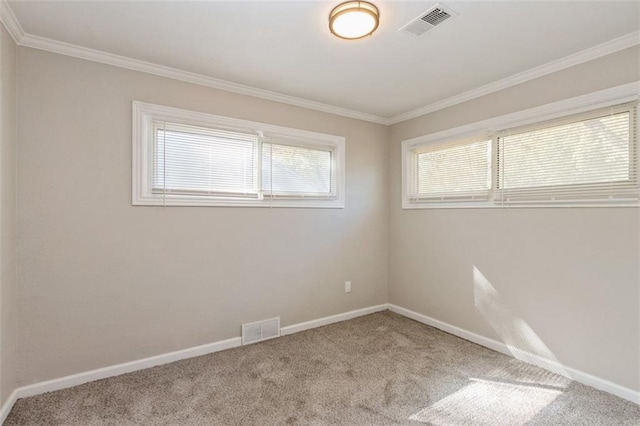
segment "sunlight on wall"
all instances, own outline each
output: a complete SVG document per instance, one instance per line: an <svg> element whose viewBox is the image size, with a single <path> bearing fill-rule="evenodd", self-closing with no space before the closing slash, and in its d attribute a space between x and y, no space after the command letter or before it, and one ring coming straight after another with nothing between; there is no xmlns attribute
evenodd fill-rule
<svg viewBox="0 0 640 426"><path fill-rule="evenodd" d="M498 334L514 357L520 360L543 367L555 373L568 377L568 374L554 355L529 325L522 319L513 315L505 305L497 291L479 270L473 265L473 273L475 306Z"/></svg>
<svg viewBox="0 0 640 426"><path fill-rule="evenodd" d="M523 425L532 420L534 416L553 401L562 391L528 384L524 385L505 382L476 379L471 379L471 383L463 388L410 417L410 420L442 426L450 426L468 424L494 426L499 424L518 425Z"/></svg>
<svg viewBox="0 0 640 426"><path fill-rule="evenodd" d="M483 378L469 378L469 384L411 416L410 420L442 426L467 424L482 425L525 425L532 421L537 414L562 394L571 381L567 373L550 350L528 324L521 318L517 317L510 312L496 290L481 272L474 265L473 273L475 306L496 331L516 360L512 359L497 369L490 372Z"/></svg>

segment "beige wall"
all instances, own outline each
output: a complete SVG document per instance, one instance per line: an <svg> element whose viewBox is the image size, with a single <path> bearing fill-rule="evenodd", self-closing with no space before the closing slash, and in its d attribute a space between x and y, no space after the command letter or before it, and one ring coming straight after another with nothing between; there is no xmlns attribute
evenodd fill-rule
<svg viewBox="0 0 640 426"><path fill-rule="evenodd" d="M543 355L550 351L561 363L636 390L640 389L639 247L640 219L638 208L477 209L401 210L401 141L423 135L634 81L640 80L639 49L635 47L391 127L389 156L390 186L389 302L485 336ZM498 294L489 295L490 304L475 305L475 296L485 297L486 286L474 282L474 266L486 278Z"/></svg>
<svg viewBox="0 0 640 426"><path fill-rule="evenodd" d="M563 363L630 388L639 389L639 209L400 210L400 144L402 140L638 80L638 48L633 48L400 124L390 128L26 48L18 48L18 320L19 386L237 336L241 323L280 315L284 326L388 301L492 338L509 339L529 350L550 351ZM131 100L138 100L347 137L347 205L346 209L172 208L131 206ZM474 266L497 291L496 305L479 311L474 304ZM342 283L351 279L354 292L345 295ZM498 334L489 323L502 320Z"/></svg>
<svg viewBox="0 0 640 426"><path fill-rule="evenodd" d="M15 387L16 381L16 330L17 322L16 307L16 163L16 45L4 27L0 24L0 406L5 402Z"/></svg>
<svg viewBox="0 0 640 426"><path fill-rule="evenodd" d="M19 354L19 380L22 385L238 336L241 323L280 316L283 326L387 302L388 184L387 169L388 131L387 127L249 97L26 48L19 48L18 157ZM131 103L136 100L331 134L346 136L346 209L221 208L201 207L131 207ZM344 294L344 281L353 282L353 292Z"/></svg>

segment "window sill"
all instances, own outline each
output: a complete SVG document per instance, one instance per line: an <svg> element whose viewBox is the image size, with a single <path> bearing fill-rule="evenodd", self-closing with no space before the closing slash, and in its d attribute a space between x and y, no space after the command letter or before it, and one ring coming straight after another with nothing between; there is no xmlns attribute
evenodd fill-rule
<svg viewBox="0 0 640 426"><path fill-rule="evenodd" d="M541 208L640 208L640 202L627 201L629 202L601 203L603 202L595 203L564 202L548 203L539 202L537 203L499 204L487 202L479 203L423 203L417 204L407 203L403 203L402 208L404 210L437 209L504 209Z"/></svg>
<svg viewBox="0 0 640 426"><path fill-rule="evenodd" d="M220 198L189 196L143 196L132 199L132 206L185 207L243 207L266 208L310 208L333 209L341 209L345 207L344 200L338 199L323 200L315 199L305 199L301 198L295 199L251 199L229 198Z"/></svg>

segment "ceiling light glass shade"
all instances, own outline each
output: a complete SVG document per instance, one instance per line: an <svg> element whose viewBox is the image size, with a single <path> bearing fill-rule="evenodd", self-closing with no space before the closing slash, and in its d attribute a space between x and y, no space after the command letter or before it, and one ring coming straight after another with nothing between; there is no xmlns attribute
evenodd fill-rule
<svg viewBox="0 0 640 426"><path fill-rule="evenodd" d="M350 40L362 38L372 34L377 28L379 24L379 12L376 6L368 2L362 1L348 1L337 6L330 12L329 23L330 31L335 35L341 38Z"/></svg>

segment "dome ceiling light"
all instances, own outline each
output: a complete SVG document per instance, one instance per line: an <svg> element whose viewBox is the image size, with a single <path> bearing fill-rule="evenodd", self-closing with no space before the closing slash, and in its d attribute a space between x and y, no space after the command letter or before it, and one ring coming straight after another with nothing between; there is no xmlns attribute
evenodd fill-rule
<svg viewBox="0 0 640 426"><path fill-rule="evenodd" d="M379 22L379 12L377 7L371 3L364 1L349 1L340 4L331 11L329 19L329 27L331 32L338 37L349 40L359 39L370 35L378 28Z"/></svg>

